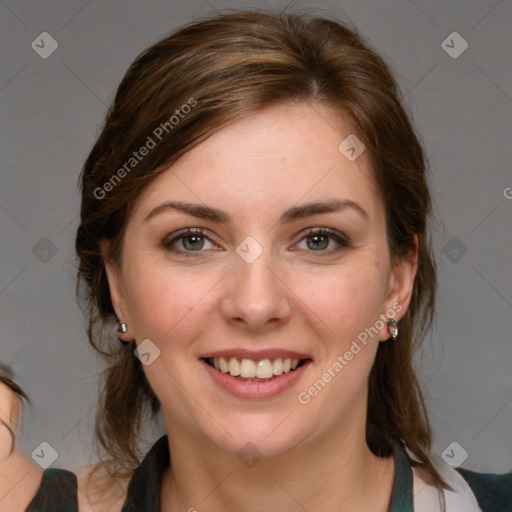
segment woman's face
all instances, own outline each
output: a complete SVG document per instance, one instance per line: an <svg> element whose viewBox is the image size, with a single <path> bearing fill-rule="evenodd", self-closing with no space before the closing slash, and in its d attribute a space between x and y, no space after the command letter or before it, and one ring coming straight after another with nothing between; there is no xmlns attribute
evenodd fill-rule
<svg viewBox="0 0 512 512"><path fill-rule="evenodd" d="M355 159L350 144L338 146L353 131L323 107L297 104L269 108L239 121L210 136L153 180L140 197L127 226L120 268L107 264L113 302L119 319L129 325L125 339L136 339L148 380L162 404L167 431L172 436L184 436L234 454L250 442L264 455L278 455L302 444L314 443L331 435L364 435L367 399L367 380L379 342L390 338L385 317L401 318L407 307L415 271L414 265L403 262L392 269L387 244L384 208L371 177L365 152Z"/></svg>
<svg viewBox="0 0 512 512"><path fill-rule="evenodd" d="M19 397L4 383L0 381L0 463L8 457L11 453L13 445L13 440L9 429L14 432L16 431L18 423L21 406Z"/></svg>

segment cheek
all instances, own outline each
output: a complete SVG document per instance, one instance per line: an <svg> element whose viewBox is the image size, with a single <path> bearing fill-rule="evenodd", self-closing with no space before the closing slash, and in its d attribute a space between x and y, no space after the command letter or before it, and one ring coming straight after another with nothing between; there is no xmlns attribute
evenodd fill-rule
<svg viewBox="0 0 512 512"><path fill-rule="evenodd" d="M341 268L324 279L315 281L317 285L321 280L323 287L309 285L302 288L303 292L308 299L301 314L307 315L306 321L310 326L314 321L318 327L313 335L317 338L317 366L314 373L301 389L297 397L299 403L307 405L309 414L327 424L340 420L340 415L352 414L359 415L366 406L367 383L379 343L376 335L377 331L372 331L381 312L383 291L383 275L376 265L370 266L357 263ZM309 297L305 294L309 290Z"/></svg>
<svg viewBox="0 0 512 512"><path fill-rule="evenodd" d="M144 267L140 265L131 275L127 291L128 302L133 331L137 340L148 338L162 348L169 339L186 339L201 326L196 316L203 314L208 302L207 297L208 291L212 289L215 283L214 275L201 276L192 272L161 268L156 265L148 265Z"/></svg>
<svg viewBox="0 0 512 512"><path fill-rule="evenodd" d="M327 336L331 338L331 344L336 344L339 348L350 341L366 328L374 325L381 310L384 293L384 281L382 273L377 265L364 265L354 264L345 266L322 276L317 276L313 279L297 281L295 290L300 290L297 294L304 304L303 313L323 327Z"/></svg>

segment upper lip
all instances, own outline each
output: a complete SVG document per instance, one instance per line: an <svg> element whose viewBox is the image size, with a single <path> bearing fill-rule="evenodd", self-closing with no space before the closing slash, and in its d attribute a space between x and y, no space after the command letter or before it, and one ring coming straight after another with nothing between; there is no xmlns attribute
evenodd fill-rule
<svg viewBox="0 0 512 512"><path fill-rule="evenodd" d="M201 355L200 358L205 359L223 357L227 358L234 357L238 359L245 359L257 360L281 358L300 359L311 359L310 355L289 350L281 349L268 349L255 351L246 349L239 348L239 349L218 350Z"/></svg>

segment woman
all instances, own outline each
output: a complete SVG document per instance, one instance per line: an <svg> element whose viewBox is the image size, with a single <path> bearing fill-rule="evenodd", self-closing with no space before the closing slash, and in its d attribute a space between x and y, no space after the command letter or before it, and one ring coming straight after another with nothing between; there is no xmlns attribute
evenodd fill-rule
<svg viewBox="0 0 512 512"><path fill-rule="evenodd" d="M47 510L48 501L42 494L50 495L52 510L64 510L76 502L76 498L70 500L76 491L76 476L71 472L59 469L49 468L43 471L40 467L22 453L17 446L18 434L21 430L23 401L30 403L29 398L22 389L14 380L11 368L0 362L0 512L21 512L27 509L38 510ZM60 500L60 508L52 508L56 500Z"/></svg>
<svg viewBox="0 0 512 512"><path fill-rule="evenodd" d="M81 220L76 239L80 283L85 286L89 341L107 360L95 435L103 460L79 485L80 510L164 511L190 510L299 510L446 511L511 510L512 475L482 475L437 464L430 456L431 432L421 392L412 367L413 352L428 328L434 311L436 273L429 244L430 200L423 149L402 106L398 88L385 62L349 26L300 14L249 11L215 16L189 25L150 47L132 64L121 83L103 129L83 168ZM142 428L161 409L166 432L144 456ZM117 342L112 322L117 322Z"/></svg>

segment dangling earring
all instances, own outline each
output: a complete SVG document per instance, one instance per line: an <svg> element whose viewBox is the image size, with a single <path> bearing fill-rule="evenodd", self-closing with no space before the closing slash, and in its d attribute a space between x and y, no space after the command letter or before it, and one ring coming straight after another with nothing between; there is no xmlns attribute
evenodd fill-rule
<svg viewBox="0 0 512 512"><path fill-rule="evenodd" d="M117 336L120 342L126 345L128 345L130 342L127 341L122 338L123 335L127 333L127 325L128 324L119 322L116 330Z"/></svg>
<svg viewBox="0 0 512 512"><path fill-rule="evenodd" d="M398 327L398 323L393 319L388 319L387 322L389 332L391 336L390 340L395 341L396 341L399 331Z"/></svg>

